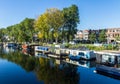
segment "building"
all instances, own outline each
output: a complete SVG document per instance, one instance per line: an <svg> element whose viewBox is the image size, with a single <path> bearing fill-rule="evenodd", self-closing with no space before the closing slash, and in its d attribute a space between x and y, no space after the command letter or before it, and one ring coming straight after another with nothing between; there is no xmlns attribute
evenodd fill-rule
<svg viewBox="0 0 120 84"><path fill-rule="evenodd" d="M83 40L88 40L89 38L89 30L83 30Z"/></svg>
<svg viewBox="0 0 120 84"><path fill-rule="evenodd" d="M82 40L83 38L83 31L82 30L78 30L76 36L75 34L75 39L77 39Z"/></svg>
<svg viewBox="0 0 120 84"><path fill-rule="evenodd" d="M89 32L89 30L78 30L76 36L75 34L75 39L84 40L88 40Z"/></svg>
<svg viewBox="0 0 120 84"><path fill-rule="evenodd" d="M120 37L120 28L111 28L109 29L110 28L106 29L107 42L110 43L116 41L116 37Z"/></svg>
<svg viewBox="0 0 120 84"><path fill-rule="evenodd" d="M75 38L80 40L84 40L88 41L89 40L89 36L92 32L93 33L96 35L96 39L95 42L99 42L98 36L99 37L101 31L104 30L106 32L105 36L106 34L105 38L106 36L107 43L115 42L117 37L120 37L120 28L107 28L105 29L91 30L92 29L88 30L81 30L77 31L77 35L76 33ZM120 41L120 38L119 39Z"/></svg>

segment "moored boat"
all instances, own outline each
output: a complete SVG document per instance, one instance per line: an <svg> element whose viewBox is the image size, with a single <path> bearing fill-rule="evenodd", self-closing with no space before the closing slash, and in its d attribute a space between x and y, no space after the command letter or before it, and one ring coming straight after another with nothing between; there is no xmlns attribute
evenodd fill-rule
<svg viewBox="0 0 120 84"><path fill-rule="evenodd" d="M43 46L35 46L35 51L38 51L43 53L46 54L50 52L49 49L49 47Z"/></svg>
<svg viewBox="0 0 120 84"><path fill-rule="evenodd" d="M69 58L71 59L75 59L79 60L80 59L84 59L89 60L97 58L96 57L95 53L93 51L87 50L80 50L74 49L76 50L72 49L74 50L70 50L70 53Z"/></svg>
<svg viewBox="0 0 120 84"><path fill-rule="evenodd" d="M27 44L23 44L22 47L23 49L27 49L28 47L28 45Z"/></svg>
<svg viewBox="0 0 120 84"><path fill-rule="evenodd" d="M116 76L119 76L120 78L120 53L119 52L115 52L111 51L113 52L107 51L104 51L100 52L96 52L97 54L96 61L98 64L96 67L96 71L99 72L101 72Z"/></svg>

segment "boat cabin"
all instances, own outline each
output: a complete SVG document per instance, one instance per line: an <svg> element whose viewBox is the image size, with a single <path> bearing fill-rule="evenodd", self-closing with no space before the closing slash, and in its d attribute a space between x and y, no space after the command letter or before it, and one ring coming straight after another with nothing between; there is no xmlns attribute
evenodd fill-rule
<svg viewBox="0 0 120 84"><path fill-rule="evenodd" d="M118 52L112 52L106 51L104 52L99 52L95 53L97 54L96 58L96 62L98 63L96 67L96 71L99 73L100 72L109 74L116 77L117 76L119 76L120 78L120 53Z"/></svg>
<svg viewBox="0 0 120 84"><path fill-rule="evenodd" d="M96 62L100 64L107 65L105 66L117 67L118 68L120 64L120 53L118 52L98 52L96 58Z"/></svg>
<svg viewBox="0 0 120 84"><path fill-rule="evenodd" d="M73 58L78 59L84 59L89 60L95 58L96 58L96 56L94 52L89 50L83 50L85 51L81 50L70 50L70 54L69 57L75 59Z"/></svg>

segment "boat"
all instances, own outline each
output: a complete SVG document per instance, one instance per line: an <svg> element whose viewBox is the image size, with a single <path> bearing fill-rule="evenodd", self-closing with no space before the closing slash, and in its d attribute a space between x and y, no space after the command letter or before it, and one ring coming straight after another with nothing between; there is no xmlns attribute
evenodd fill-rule
<svg viewBox="0 0 120 84"><path fill-rule="evenodd" d="M70 51L69 58L72 59L76 59L77 60L82 59L89 60L97 58L96 57L95 53L93 52L95 51L85 50L81 50L73 49L71 50Z"/></svg>
<svg viewBox="0 0 120 84"><path fill-rule="evenodd" d="M27 49L28 48L28 44L23 44L22 47L22 49Z"/></svg>
<svg viewBox="0 0 120 84"><path fill-rule="evenodd" d="M113 66L120 63L120 52L118 51L102 51L100 52L96 52L96 62L100 64L109 65Z"/></svg>
<svg viewBox="0 0 120 84"><path fill-rule="evenodd" d="M96 60L96 61L98 64L96 67L96 71L99 72L101 72L116 76L119 76L120 78L120 53L118 52L110 51L112 52L108 51L103 51L99 52L95 52L97 53Z"/></svg>
<svg viewBox="0 0 120 84"><path fill-rule="evenodd" d="M5 46L4 47L12 48L10 47L15 48L17 47L17 44L15 43L7 43L3 45Z"/></svg>
<svg viewBox="0 0 120 84"><path fill-rule="evenodd" d="M47 54L51 51L49 51L49 47L43 46L35 46L35 51L41 52L45 54Z"/></svg>

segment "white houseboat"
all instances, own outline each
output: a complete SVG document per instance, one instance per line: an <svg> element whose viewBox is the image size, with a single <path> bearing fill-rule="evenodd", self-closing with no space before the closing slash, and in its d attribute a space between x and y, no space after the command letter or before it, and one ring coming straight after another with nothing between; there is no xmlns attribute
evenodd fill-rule
<svg viewBox="0 0 120 84"><path fill-rule="evenodd" d="M85 50L78 50L74 49L76 50L72 49L70 51L69 58L72 59L87 59L85 60L95 59L96 57L95 53L93 52L95 51Z"/></svg>
<svg viewBox="0 0 120 84"><path fill-rule="evenodd" d="M38 51L43 53L46 54L50 52L49 49L49 47L43 46L35 46L35 51Z"/></svg>
<svg viewBox="0 0 120 84"><path fill-rule="evenodd" d="M102 51L100 52L96 52L97 56L96 57L96 62L98 63L96 67L96 71L98 72L102 72L116 76L119 76L120 78L120 52L116 51Z"/></svg>

